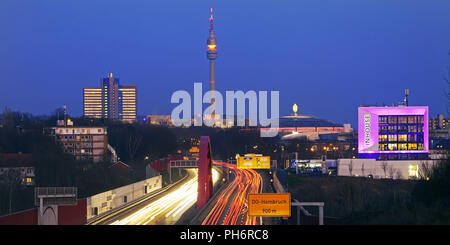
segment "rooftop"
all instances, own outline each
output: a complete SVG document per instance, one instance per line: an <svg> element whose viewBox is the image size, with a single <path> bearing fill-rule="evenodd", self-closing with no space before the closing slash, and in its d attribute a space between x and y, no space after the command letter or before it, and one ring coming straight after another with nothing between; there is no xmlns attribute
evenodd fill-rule
<svg viewBox="0 0 450 245"><path fill-rule="evenodd" d="M287 116L279 118L279 127L281 128L298 127L344 127L342 126L344 125L335 123L325 120L316 118L312 116L302 115L299 114L295 115Z"/></svg>

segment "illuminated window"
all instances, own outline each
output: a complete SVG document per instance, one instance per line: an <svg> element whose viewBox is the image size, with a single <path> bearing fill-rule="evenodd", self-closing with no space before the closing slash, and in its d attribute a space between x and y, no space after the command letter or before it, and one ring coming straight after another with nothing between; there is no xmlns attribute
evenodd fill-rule
<svg viewBox="0 0 450 245"><path fill-rule="evenodd" d="M397 116L388 116L388 123L391 124L396 124L397 122Z"/></svg>
<svg viewBox="0 0 450 245"><path fill-rule="evenodd" d="M31 183L32 181L32 179L30 178L26 178L26 182L28 183Z"/></svg>
<svg viewBox="0 0 450 245"><path fill-rule="evenodd" d="M409 124L413 124L417 123L417 119L416 121L417 117L415 116L408 116L408 122Z"/></svg>
<svg viewBox="0 0 450 245"><path fill-rule="evenodd" d="M417 118L418 122L416 123L423 123L424 121L424 120L423 116L418 116Z"/></svg>
<svg viewBox="0 0 450 245"><path fill-rule="evenodd" d="M387 117L388 116L380 116L379 119L379 124L386 124L388 122Z"/></svg>
<svg viewBox="0 0 450 245"><path fill-rule="evenodd" d="M408 149L411 150L417 150L418 147L416 143L409 143L408 145Z"/></svg>
<svg viewBox="0 0 450 245"><path fill-rule="evenodd" d="M393 150L397 150L397 144L393 144L392 143L388 144L388 149L392 151Z"/></svg>
<svg viewBox="0 0 450 245"><path fill-rule="evenodd" d="M407 150L407 144L398 144L398 149L401 150Z"/></svg>
<svg viewBox="0 0 450 245"><path fill-rule="evenodd" d="M379 135L379 142L387 142L387 135Z"/></svg>
<svg viewBox="0 0 450 245"><path fill-rule="evenodd" d="M397 126L395 125L389 125L388 128L388 132L392 133L396 133L397 131Z"/></svg>
<svg viewBox="0 0 450 245"><path fill-rule="evenodd" d="M418 148L416 149L420 150L424 150L424 144L423 143L419 143L418 146Z"/></svg>
<svg viewBox="0 0 450 245"><path fill-rule="evenodd" d="M417 178L419 177L418 172L418 165L409 165L408 169L409 177L412 178Z"/></svg>
<svg viewBox="0 0 450 245"><path fill-rule="evenodd" d="M400 116L399 115L398 120L399 125L401 123L402 124L406 124L407 122L407 116Z"/></svg>
<svg viewBox="0 0 450 245"><path fill-rule="evenodd" d="M400 134L402 135L398 135L398 141L407 141L407 135L405 134Z"/></svg>
<svg viewBox="0 0 450 245"><path fill-rule="evenodd" d="M388 144L379 144L379 150L383 151L388 150Z"/></svg>
<svg viewBox="0 0 450 245"><path fill-rule="evenodd" d="M390 142L394 142L397 141L397 135L389 135L388 138Z"/></svg>

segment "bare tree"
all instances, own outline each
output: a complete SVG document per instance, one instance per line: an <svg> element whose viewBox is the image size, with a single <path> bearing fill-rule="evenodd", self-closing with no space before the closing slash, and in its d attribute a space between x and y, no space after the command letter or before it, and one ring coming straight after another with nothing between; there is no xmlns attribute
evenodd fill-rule
<svg viewBox="0 0 450 245"><path fill-rule="evenodd" d="M9 213L13 212L12 211L12 196L14 191L18 186L20 183L20 168L9 168L6 172L5 170L1 176L0 174L0 185L4 186L4 187L8 188L9 198Z"/></svg>
<svg viewBox="0 0 450 245"><path fill-rule="evenodd" d="M350 176L354 176L352 174L353 167L353 163L351 159L348 165L348 169L349 169Z"/></svg>
<svg viewBox="0 0 450 245"><path fill-rule="evenodd" d="M425 163L427 162L422 161L419 168L418 172L420 178L425 179L429 179L427 178L431 177L431 176L433 169L432 165Z"/></svg>
<svg viewBox="0 0 450 245"><path fill-rule="evenodd" d="M2 117L2 124L3 128L9 129L13 129L15 127L14 114L8 107L5 107L3 111Z"/></svg>
<svg viewBox="0 0 450 245"><path fill-rule="evenodd" d="M397 168L396 175L396 179L402 179L403 177L400 170L398 169Z"/></svg>
<svg viewBox="0 0 450 245"><path fill-rule="evenodd" d="M134 161L134 158L139 147L142 139L142 135L137 132L131 132L130 131L129 136L127 139L127 148L129 155L131 161Z"/></svg>
<svg viewBox="0 0 450 245"><path fill-rule="evenodd" d="M389 175L389 176L392 180L394 177L395 170L392 165L391 166L390 165L388 169Z"/></svg>
<svg viewBox="0 0 450 245"><path fill-rule="evenodd" d="M384 178L386 178L387 174L388 167L388 163L386 161L382 161L381 164L381 166L384 172Z"/></svg>

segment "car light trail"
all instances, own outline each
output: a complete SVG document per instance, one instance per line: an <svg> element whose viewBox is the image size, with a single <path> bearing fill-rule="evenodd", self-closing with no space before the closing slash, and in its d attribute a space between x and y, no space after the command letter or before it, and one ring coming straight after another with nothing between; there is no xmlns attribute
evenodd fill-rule
<svg viewBox="0 0 450 245"><path fill-rule="evenodd" d="M258 223L256 217L250 217L247 215L248 201L247 197L249 193L258 193L261 185L261 177L254 169L237 169L235 165L224 163L216 163L222 165L230 170L234 171L236 176L234 181L233 181L221 192L215 205L202 223L204 225L216 225L220 224L227 225L234 225L238 224L247 225L254 225Z"/></svg>
<svg viewBox="0 0 450 245"><path fill-rule="evenodd" d="M110 225L137 225L160 224L172 224L176 222L187 209L194 205L197 199L198 179L198 171L195 169L187 169L189 176L189 178L187 182L181 186L173 190L141 209L120 220L115 221ZM218 170L212 169L213 184L217 182L219 178Z"/></svg>

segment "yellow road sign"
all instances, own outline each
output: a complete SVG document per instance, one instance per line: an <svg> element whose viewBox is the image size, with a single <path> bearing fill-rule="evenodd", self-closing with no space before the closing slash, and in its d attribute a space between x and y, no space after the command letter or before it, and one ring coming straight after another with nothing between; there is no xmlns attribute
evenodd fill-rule
<svg viewBox="0 0 450 245"><path fill-rule="evenodd" d="M237 168L242 169L270 169L270 156L265 156L252 154L248 154L246 155L237 157Z"/></svg>
<svg viewBox="0 0 450 245"><path fill-rule="evenodd" d="M260 216L281 217L289 217L291 214L291 210L290 193L263 193L259 194L248 194L248 216Z"/></svg>

